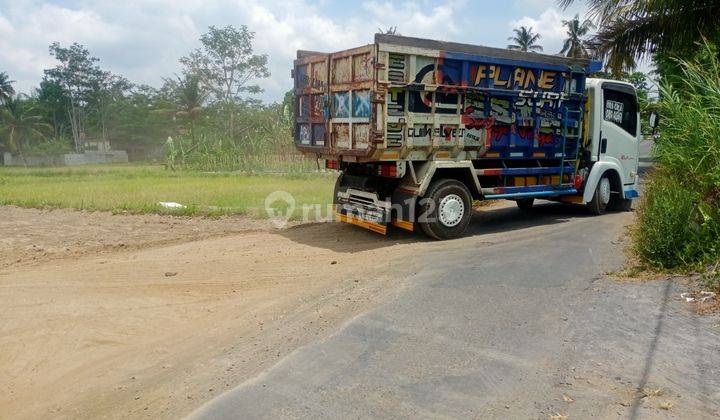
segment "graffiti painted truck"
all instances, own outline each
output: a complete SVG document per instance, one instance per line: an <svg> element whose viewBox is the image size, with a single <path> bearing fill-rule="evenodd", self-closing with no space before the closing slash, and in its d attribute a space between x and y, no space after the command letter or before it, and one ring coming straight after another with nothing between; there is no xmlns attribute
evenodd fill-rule
<svg viewBox="0 0 720 420"><path fill-rule="evenodd" d="M445 239L461 236L469 223L473 200L510 199L525 211L531 208L536 198L586 205L596 215L609 209L629 210L637 193L638 144L640 133L638 106L634 86L623 82L586 78L586 74L600 70L600 62L390 35L377 34L373 44L334 53L298 52L293 71L295 104L294 140L302 153L324 160L327 168L341 170L334 192L334 208L340 220L386 234L389 224L406 230L420 229L432 238Z"/></svg>

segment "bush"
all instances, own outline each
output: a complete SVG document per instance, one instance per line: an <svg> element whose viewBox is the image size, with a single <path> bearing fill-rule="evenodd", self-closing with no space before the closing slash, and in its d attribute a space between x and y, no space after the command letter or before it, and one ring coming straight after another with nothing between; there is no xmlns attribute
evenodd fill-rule
<svg viewBox="0 0 720 420"><path fill-rule="evenodd" d="M50 156L55 156L74 152L74 149L70 145L69 141L65 139L49 139L28 147L25 153L29 155Z"/></svg>
<svg viewBox="0 0 720 420"><path fill-rule="evenodd" d="M647 188L645 201L640 211L639 226L636 235L636 249L645 262L658 268L673 268L716 260L720 248L720 60L714 47L705 45L698 57L691 61L676 60L684 76L678 81L661 87L661 117L660 136L653 151L659 168Z"/></svg>
<svg viewBox="0 0 720 420"><path fill-rule="evenodd" d="M644 261L657 268L672 268L692 264L704 260L712 253L712 230L699 223L696 207L700 194L696 191L680 184L672 177L662 171L655 174L646 187L645 198L639 212L639 226L635 238L637 252Z"/></svg>

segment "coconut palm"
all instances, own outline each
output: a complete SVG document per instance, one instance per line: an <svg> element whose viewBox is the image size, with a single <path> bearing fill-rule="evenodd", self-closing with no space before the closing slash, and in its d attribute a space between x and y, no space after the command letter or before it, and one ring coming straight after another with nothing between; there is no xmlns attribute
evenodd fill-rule
<svg viewBox="0 0 720 420"><path fill-rule="evenodd" d="M9 80L9 76L4 72L0 72L0 103L4 103L15 94L14 87L13 89L12 85L15 81Z"/></svg>
<svg viewBox="0 0 720 420"><path fill-rule="evenodd" d="M656 52L678 52L687 53L687 49L695 49L695 43L703 39L716 40L720 39L720 0L658 0L654 1L644 0L585 0L589 7L589 14L600 26L598 33L590 40L597 51L608 57L609 67L619 70L632 68L636 59L641 59ZM568 7L577 0L558 0L561 7Z"/></svg>
<svg viewBox="0 0 720 420"><path fill-rule="evenodd" d="M508 38L509 41L513 41L514 43L507 46L508 49L521 51L525 52L532 51L536 52L543 51L543 47L535 43L541 38L541 34L533 33L533 28L522 26L520 28L512 29L515 35Z"/></svg>
<svg viewBox="0 0 720 420"><path fill-rule="evenodd" d="M395 35L399 36L402 35L398 32L397 27L398 26L391 26L384 30L382 28L378 27L378 33L390 35Z"/></svg>
<svg viewBox="0 0 720 420"><path fill-rule="evenodd" d="M170 94L175 105L175 109L171 111L174 117L186 118L189 122L192 145L196 146L195 122L201 116L203 108L207 101L209 93L202 85L199 76L194 74L187 74L182 77L176 75L176 80L166 78L164 90Z"/></svg>
<svg viewBox="0 0 720 420"><path fill-rule="evenodd" d="M581 22L578 14L571 20L562 20L562 24L567 28L567 38L564 42L563 47L560 53L564 54L568 57L581 58L589 56L586 41L582 39L593 29L595 29L593 22L587 19Z"/></svg>
<svg viewBox="0 0 720 420"><path fill-rule="evenodd" d="M18 97L9 96L5 101L5 105L0 110L0 136L6 139L6 146L11 151L18 152L22 155L23 150L30 145L31 139L41 139L45 138L45 133L52 129L50 125L44 122L41 116L36 115L34 108L29 102Z"/></svg>

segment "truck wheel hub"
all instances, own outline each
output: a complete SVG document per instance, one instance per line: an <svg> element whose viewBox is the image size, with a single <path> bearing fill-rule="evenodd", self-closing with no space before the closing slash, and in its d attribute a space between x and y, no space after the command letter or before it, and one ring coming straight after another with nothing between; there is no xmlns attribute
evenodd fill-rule
<svg viewBox="0 0 720 420"><path fill-rule="evenodd" d="M446 196L440 201L438 214L440 222L447 227L453 227L459 224L463 217L465 211L463 199L457 195L451 194Z"/></svg>
<svg viewBox="0 0 720 420"><path fill-rule="evenodd" d="M603 204L608 204L610 200L611 190L609 178L603 177L600 182L599 189L600 195L600 199Z"/></svg>

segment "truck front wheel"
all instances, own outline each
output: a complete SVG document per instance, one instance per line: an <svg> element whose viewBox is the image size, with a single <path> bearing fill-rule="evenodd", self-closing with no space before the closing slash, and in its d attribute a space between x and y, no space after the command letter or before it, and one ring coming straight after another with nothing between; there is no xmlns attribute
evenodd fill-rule
<svg viewBox="0 0 720 420"><path fill-rule="evenodd" d="M470 192L464 184L454 179L441 179L432 183L424 197L420 200L419 209L420 209L418 221L422 229L429 237L439 240L451 239L459 237L464 233L470 221L472 210L472 200Z"/></svg>
<svg viewBox="0 0 720 420"><path fill-rule="evenodd" d="M605 213L611 198L611 183L609 178L607 175L603 175L600 179L597 185L592 199L587 205L591 213L595 215L600 215Z"/></svg>

